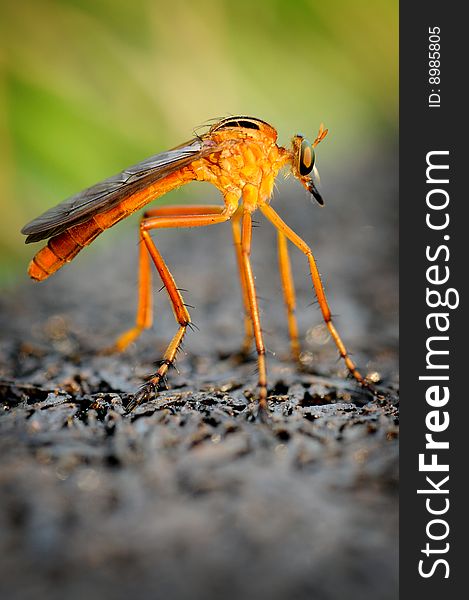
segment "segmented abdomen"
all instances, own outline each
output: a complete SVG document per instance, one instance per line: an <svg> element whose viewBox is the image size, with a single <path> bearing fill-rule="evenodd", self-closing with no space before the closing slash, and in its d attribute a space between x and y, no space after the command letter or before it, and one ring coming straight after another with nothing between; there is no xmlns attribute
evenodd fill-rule
<svg viewBox="0 0 469 600"><path fill-rule="evenodd" d="M83 223L76 225L56 236L50 238L46 246L41 249L33 258L29 264L28 273L35 280L42 281L54 273L66 263L71 261L83 247L90 244L103 230L93 218Z"/></svg>

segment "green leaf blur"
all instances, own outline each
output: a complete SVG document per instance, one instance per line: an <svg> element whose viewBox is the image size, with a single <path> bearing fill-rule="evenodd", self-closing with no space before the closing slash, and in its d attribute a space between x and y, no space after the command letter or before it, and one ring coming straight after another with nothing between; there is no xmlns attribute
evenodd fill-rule
<svg viewBox="0 0 469 600"><path fill-rule="evenodd" d="M36 247L26 247L19 232L24 223L71 194L147 156L173 146L191 137L193 128L214 117L238 114L255 115L277 126L282 143L299 131L313 137L322 121L331 130L331 139L320 154L338 162L375 138L396 137L398 92L398 4L396 0L262 0L207 0L187 1L133 0L4 0L0 5L0 282L22 275ZM169 202L201 195L191 185L170 195Z"/></svg>

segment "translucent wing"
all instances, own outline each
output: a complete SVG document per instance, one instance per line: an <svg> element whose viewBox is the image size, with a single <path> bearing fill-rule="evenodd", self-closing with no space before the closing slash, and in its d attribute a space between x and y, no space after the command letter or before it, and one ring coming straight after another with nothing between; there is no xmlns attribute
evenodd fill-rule
<svg viewBox="0 0 469 600"><path fill-rule="evenodd" d="M163 178L180 168L189 164L196 159L216 151L216 145L210 139L196 138L183 145L171 150L154 155L133 166L126 169L120 173L92 186L73 196L47 211L23 227L21 233L27 235L26 243L35 242L58 234L71 227L87 220L92 216L111 208L125 198Z"/></svg>

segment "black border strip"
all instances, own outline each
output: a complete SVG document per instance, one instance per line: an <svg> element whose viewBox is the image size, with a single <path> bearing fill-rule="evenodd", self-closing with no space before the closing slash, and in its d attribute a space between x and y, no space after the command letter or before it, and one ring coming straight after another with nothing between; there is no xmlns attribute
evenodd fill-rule
<svg viewBox="0 0 469 600"><path fill-rule="evenodd" d="M469 395L465 388L465 378L469 372L469 352L464 338L469 328L465 320L468 272L466 267L469 226L464 210L466 202L466 137L468 112L464 89L466 81L469 31L459 3L430 0L424 2L400 2L400 220L401 302L400 333L401 391L401 493L400 598L420 597L430 600L459 598L464 586L465 533L467 529L466 440L469 436ZM440 28L440 81L429 83L429 28ZM449 295L452 304L459 295L459 306L453 309L427 306L426 288L439 290L443 295L450 287L458 291ZM440 151L448 154L433 154L429 160L449 165L449 171L435 170L429 172L430 180L449 178L449 183L426 182L427 152ZM424 462L428 464L436 453L438 464L448 464L449 471L419 471L419 454L425 454ZM449 449L426 450L426 435L431 433L434 440L449 442ZM448 206L440 211L427 206L427 194L432 190L445 190L430 192L430 203L449 199ZM440 317L439 326L449 325L447 332L436 331L437 318L427 316L434 312L447 313L448 319ZM447 212L450 221L443 230L431 229L426 222L427 212L433 224L443 223ZM429 106L429 95L433 91L441 96L440 107ZM430 284L427 277L442 278L450 272L447 283ZM449 350L449 354L428 355L427 342L431 349ZM448 402L437 403L446 385L450 394ZM449 376L449 381L422 379L418 376ZM427 359L438 365L448 365L448 369L428 368ZM445 424L448 417L450 424L439 433L430 431ZM429 509L437 511L448 507L448 511L439 515L429 513ZM448 336L448 340L428 340L437 335ZM449 529L441 522L430 523L434 518L447 522ZM428 538L428 531L435 537L442 536L441 541ZM416 493L420 488L434 493ZM436 385L433 396L427 389ZM432 576L419 575L419 563L421 571ZM432 295L429 301L436 301L438 296ZM428 268L436 265L437 269L427 272Z"/></svg>

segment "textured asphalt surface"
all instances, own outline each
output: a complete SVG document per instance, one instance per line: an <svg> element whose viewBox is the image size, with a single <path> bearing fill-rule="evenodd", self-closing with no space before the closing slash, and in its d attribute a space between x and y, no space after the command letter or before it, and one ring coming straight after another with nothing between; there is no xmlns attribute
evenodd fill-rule
<svg viewBox="0 0 469 600"><path fill-rule="evenodd" d="M243 337L242 311L229 225L203 230L162 233L160 247L186 297L200 331L190 333L168 387L154 400L126 416L125 404L160 356L175 327L167 300L155 277L155 326L122 356L102 356L97 353L131 323L135 302L137 244L130 230L121 226L45 283L24 282L1 297L0 394L3 408L0 420L0 595L9 599L101 598L244 599L384 600L397 598L398 377L397 372L397 198L394 154L382 152L358 161L351 176L341 174L322 183L326 209L311 205L300 187L280 181L273 205L306 240L313 245L338 328L362 370L377 377L384 397L375 399L344 377L344 368L324 330L314 299L304 257L291 249L298 294L298 318L303 337L302 371L290 362L273 233L261 216L253 237L253 260L268 354L270 420L264 423L252 417L256 378L255 360L241 362L236 355Z"/></svg>

